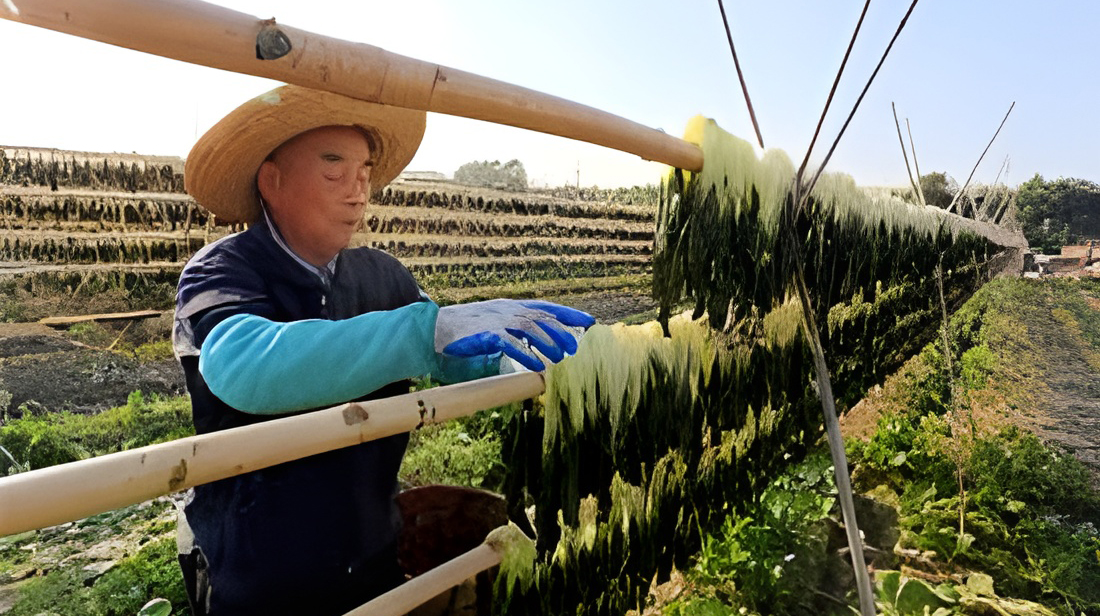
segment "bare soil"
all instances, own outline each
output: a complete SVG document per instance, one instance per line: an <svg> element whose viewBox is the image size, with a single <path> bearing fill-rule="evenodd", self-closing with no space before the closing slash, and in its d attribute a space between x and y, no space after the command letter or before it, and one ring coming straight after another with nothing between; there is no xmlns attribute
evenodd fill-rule
<svg viewBox="0 0 1100 616"><path fill-rule="evenodd" d="M1083 347L1081 340L1059 336L1049 328L1029 328L1029 333L1044 352L1043 376L1049 390L1039 406L1042 412L1039 424L1030 427L1043 439L1059 443L1092 469L1095 477L1100 481L1100 370L1083 359L1089 355L1089 349Z"/></svg>
<svg viewBox="0 0 1100 616"><path fill-rule="evenodd" d="M129 354L87 346L71 339L66 333L35 323L0 324L0 389L10 392L9 417L21 417L20 406L29 403L32 408L53 411L66 410L79 413L94 413L125 404L130 393L140 389L144 394L179 395L186 391L182 371L174 358L143 362ZM625 291L603 291L566 295L552 300L589 312L601 323L613 323L628 317L652 312L655 308L654 300L642 294ZM166 328L168 320L160 323Z"/></svg>
<svg viewBox="0 0 1100 616"><path fill-rule="evenodd" d="M178 395L184 392L183 372L173 358L143 362L134 357L108 350L92 348L69 339L64 333L36 324L0 324L0 389L10 392L9 417L21 417L20 407L25 404L40 410L94 413L125 404L130 393L139 390L147 394Z"/></svg>
<svg viewBox="0 0 1100 616"><path fill-rule="evenodd" d="M1022 342L1014 342L1012 347L998 350L1003 360L1013 364L1008 371L1013 377L1020 399L999 419L1034 433L1046 442L1056 444L1074 455L1092 471L1095 486L1100 487L1100 351L1090 345L1080 332L1061 324L1049 308L1045 310L1020 310L1013 313L1022 320ZM846 437L868 439L875 430L882 409L891 389L898 386L889 377L883 387L877 387L840 419L842 430ZM1100 299L1085 294L1085 298L1091 308L1100 311Z"/></svg>

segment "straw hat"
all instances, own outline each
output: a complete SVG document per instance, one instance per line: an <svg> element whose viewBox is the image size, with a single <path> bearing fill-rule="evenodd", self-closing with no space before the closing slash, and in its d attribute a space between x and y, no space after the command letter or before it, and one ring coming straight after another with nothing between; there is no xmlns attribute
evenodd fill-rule
<svg viewBox="0 0 1100 616"><path fill-rule="evenodd" d="M228 114L201 137L190 151L185 164L185 190L204 207L215 214L219 223L252 222L260 217L259 196L256 187L256 174L261 164L275 148L294 136L311 129L332 125L358 126L372 134L374 143L371 183L376 187L385 186L405 168L417 150L424 134L426 112L367 102L335 94L287 84L250 100Z"/></svg>

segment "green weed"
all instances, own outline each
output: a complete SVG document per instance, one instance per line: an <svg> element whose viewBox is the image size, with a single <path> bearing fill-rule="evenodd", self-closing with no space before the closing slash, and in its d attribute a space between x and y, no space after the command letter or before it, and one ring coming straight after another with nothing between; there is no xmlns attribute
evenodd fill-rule
<svg viewBox="0 0 1100 616"><path fill-rule="evenodd" d="M472 417L428 426L412 432L409 445L399 475L402 482L411 486L434 484L445 484L499 490L505 470L501 458L501 441L494 426L502 421L500 410L482 412Z"/></svg>
<svg viewBox="0 0 1100 616"><path fill-rule="evenodd" d="M133 351L134 355L139 361L144 362L154 361L173 358L174 354L172 343L170 339L161 339L139 345Z"/></svg>
<svg viewBox="0 0 1100 616"><path fill-rule="evenodd" d="M106 348L112 345L118 336L98 322L87 322L74 324L68 328L67 333L70 338L85 345L95 348Z"/></svg>
<svg viewBox="0 0 1100 616"><path fill-rule="evenodd" d="M15 465L37 469L193 435L189 397L153 397L147 401L141 392L132 392L126 405L94 415L80 415L67 412L39 414L24 413L23 417L9 421L0 427L0 445L9 452L14 461L0 455L0 471L9 474L16 470Z"/></svg>
<svg viewBox="0 0 1100 616"><path fill-rule="evenodd" d="M671 604L664 613L684 616L717 614L745 613L810 613L813 599L808 590L819 586L826 569L827 534L822 523L834 505L836 493L831 462L827 452L819 451L771 483L764 491L759 502L725 517L719 530L704 537L702 546L685 575L694 590L684 599Z"/></svg>
<svg viewBox="0 0 1100 616"><path fill-rule="evenodd" d="M1076 458L1045 444L1031 434L1013 427L975 438L967 457L967 491L970 499L965 511L965 533L959 533L959 493L947 454L929 445L947 434L946 421L936 416L924 417L915 425L896 416L887 416L867 444L850 446L851 460L861 468L856 475L859 489L873 488L867 480L889 478L888 484L901 494L902 547L934 551L940 559L993 575L1003 595L1063 606L1072 613L1100 610L1100 533L1096 530L1100 501L1090 485L1089 471Z"/></svg>
<svg viewBox="0 0 1100 616"><path fill-rule="evenodd" d="M152 598L163 597L172 603L176 616L187 616L189 612L181 572L177 561L174 535L152 540L134 555L124 559L92 584L87 583L89 575L77 568L69 568L44 576L31 579L20 590L19 599L7 614L11 616L32 616L42 614L61 614L65 616L133 616Z"/></svg>

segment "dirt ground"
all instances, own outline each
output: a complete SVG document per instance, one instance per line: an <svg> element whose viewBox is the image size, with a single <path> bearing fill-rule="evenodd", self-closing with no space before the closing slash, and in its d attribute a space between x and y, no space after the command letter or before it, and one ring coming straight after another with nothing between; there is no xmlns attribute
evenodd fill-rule
<svg viewBox="0 0 1100 616"><path fill-rule="evenodd" d="M1034 351L1009 348L1002 350L1008 361L1020 358L1015 370L1027 388L1026 403L1007 411L1002 420L1033 432L1046 442L1057 444L1076 457L1092 471L1095 486L1100 488L1100 357L1077 330L1073 336L1070 328L1058 325L1058 321L1048 309L1046 313L1039 311L1020 311L1017 316L1024 319L1023 329ZM868 439L876 428L884 392L883 387L877 387L840 419L844 436ZM1100 299L1086 296L1091 307L1100 311ZM885 387L891 387L889 378Z"/></svg>
<svg viewBox="0 0 1100 616"><path fill-rule="evenodd" d="M1038 328L1029 328L1029 332L1045 351L1044 379L1049 390L1042 403L1043 414L1034 430L1042 439L1058 442L1091 468L1100 484L1100 369L1083 360L1087 353L1078 340L1067 340L1063 337L1054 337L1049 330Z"/></svg>
<svg viewBox="0 0 1100 616"><path fill-rule="evenodd" d="M169 358L143 362L128 354L90 347L73 340L64 332L36 323L0 324L0 391L10 392L9 417L19 417L19 406L29 403L32 408L43 408L52 411L67 410L80 413L94 413L125 404L129 393L139 390L146 394L179 395L186 391L182 371L175 359ZM634 315L651 313L656 308L653 300L643 295L626 292L601 292L563 296L553 300L588 312L604 323L612 323ZM169 318L159 322L164 337L168 336Z"/></svg>
<svg viewBox="0 0 1100 616"><path fill-rule="evenodd" d="M10 393L9 417L21 416L19 409L24 404L53 411L66 410L79 413L94 413L125 404L130 393L139 390L147 394L178 395L184 392L183 373L175 360L168 358L144 363L134 357L84 345L70 339L62 332L37 324L0 324L0 389Z"/></svg>

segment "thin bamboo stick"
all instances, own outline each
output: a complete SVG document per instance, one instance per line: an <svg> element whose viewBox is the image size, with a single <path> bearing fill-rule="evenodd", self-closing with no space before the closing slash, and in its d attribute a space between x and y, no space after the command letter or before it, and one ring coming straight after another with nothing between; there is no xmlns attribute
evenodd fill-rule
<svg viewBox="0 0 1100 616"><path fill-rule="evenodd" d="M379 400L346 404L322 410L233 429L178 440L0 478L0 537L74 520L191 487L300 458L415 429L421 425L456 418L484 409L538 396L544 391L544 380L540 373L524 372L431 389Z"/></svg>
<svg viewBox="0 0 1100 616"><path fill-rule="evenodd" d="M922 205L926 205L923 201L923 195L913 177L912 169L909 163L908 157L904 140L900 131L900 125L898 120L894 103L892 102L892 109L898 136L902 151L907 173L914 191L914 198Z"/></svg>
<svg viewBox="0 0 1100 616"><path fill-rule="evenodd" d="M796 175L796 182L800 183L823 124L848 60L870 4L870 0L866 0L865 4L857 23L851 39L828 95L822 112L803 160Z"/></svg>
<svg viewBox="0 0 1100 616"><path fill-rule="evenodd" d="M916 5L919 0L914 0L903 17L895 33L888 44L883 54L856 101L852 109L820 166L802 195L804 201L797 203L797 210L801 212L805 199L808 199L821 175L824 171L830 159L857 110L890 52L893 46L906 24Z"/></svg>
<svg viewBox="0 0 1100 616"><path fill-rule="evenodd" d="M729 45L740 84L759 144L762 150L765 146L757 119L747 88L735 48L729 24L722 0L718 0L718 2Z"/></svg>
<svg viewBox="0 0 1100 616"><path fill-rule="evenodd" d="M395 54L376 47L315 34L196 0L104 0L76 3L66 0L18 0L18 10L0 3L0 17L73 35L191 63L278 80L374 102L483 120L593 143L691 171L702 170L702 151L694 144L612 114L554 96L466 72ZM261 31L266 38L285 41L284 49L264 54L275 59L259 59Z"/></svg>
<svg viewBox="0 0 1100 616"><path fill-rule="evenodd" d="M916 186L919 194L919 198L922 205L927 205L926 197L924 195L922 186L920 182L921 176L919 169L919 164L914 141L912 137L910 123L907 117L906 123L907 125L907 133L909 137L911 151L912 151L914 167L917 175L917 182Z"/></svg>
<svg viewBox="0 0 1100 616"><path fill-rule="evenodd" d="M405 614L441 593L486 570L501 563L503 555L488 544L482 544L477 547L419 576L351 611L345 616L401 616Z"/></svg>
<svg viewBox="0 0 1100 616"><path fill-rule="evenodd" d="M979 157L965 183L956 194L947 209L948 213L952 211L956 203L968 187L978 166L999 134L1015 105L1015 101L1013 101L993 136Z"/></svg>

